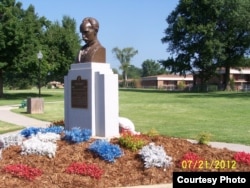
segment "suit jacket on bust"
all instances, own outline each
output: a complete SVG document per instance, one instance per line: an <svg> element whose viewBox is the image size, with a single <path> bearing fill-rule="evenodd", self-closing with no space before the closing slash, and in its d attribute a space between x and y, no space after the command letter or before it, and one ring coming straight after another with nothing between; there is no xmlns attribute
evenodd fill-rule
<svg viewBox="0 0 250 188"><path fill-rule="evenodd" d="M76 61L76 63L83 63L92 62L105 63L106 61L106 51L104 47L102 46L98 40L96 40L91 43L92 44L87 44L82 47L79 52Z"/></svg>

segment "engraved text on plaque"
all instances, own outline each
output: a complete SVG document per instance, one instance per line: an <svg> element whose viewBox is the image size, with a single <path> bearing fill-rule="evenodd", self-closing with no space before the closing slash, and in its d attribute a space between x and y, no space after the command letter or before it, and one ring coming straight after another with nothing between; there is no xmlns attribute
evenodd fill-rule
<svg viewBox="0 0 250 188"><path fill-rule="evenodd" d="M72 108L87 108L88 106L88 84L87 80L83 80L82 81L81 76L78 76L76 80L72 80L71 83L71 104Z"/></svg>

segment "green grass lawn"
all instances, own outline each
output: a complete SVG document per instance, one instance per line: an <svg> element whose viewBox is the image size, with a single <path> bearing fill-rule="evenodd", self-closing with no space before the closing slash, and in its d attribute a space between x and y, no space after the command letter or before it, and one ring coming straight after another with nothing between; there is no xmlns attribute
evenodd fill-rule
<svg viewBox="0 0 250 188"><path fill-rule="evenodd" d="M217 141L239 143L250 145L250 120L249 116L250 110L250 93L221 92L213 93L166 93L165 91L139 90L133 90L125 91L120 91L120 116L128 117L130 119L134 122L137 130L143 132L149 131L151 129L156 129L160 134L176 137L195 139L202 132L207 132L212 134L212 140Z"/></svg>
<svg viewBox="0 0 250 188"><path fill-rule="evenodd" d="M21 101L28 98L29 97L38 97L38 90L36 89L33 89L29 90L4 90L4 98L0 98L0 106L2 105L6 105L21 104ZM41 92L41 97L43 97L47 103L48 102L63 101L64 94L64 90L62 89L42 89Z"/></svg>
<svg viewBox="0 0 250 188"><path fill-rule="evenodd" d="M200 93L182 93L168 92L160 90L155 90L121 89L119 92L119 115L131 119L135 125L137 131L143 132L147 132L152 129L157 130L160 134L175 137L194 139L197 139L197 137L200 133L205 132L212 134L211 141L217 141L250 145L250 120L249 116L250 110L250 93L246 92L222 92ZM42 90L42 96L45 102L45 110L44 114L27 114L25 109L16 109L15 112L19 113L39 119L49 121L60 120L64 118L63 90L55 90ZM28 91L22 93L18 92L7 91L6 93L8 97L0 100L0 105L9 104L20 104L22 99L28 96Z"/></svg>
<svg viewBox="0 0 250 188"><path fill-rule="evenodd" d="M54 121L63 120L64 118L64 100L63 102L61 98L61 101L51 102L46 102L46 100L45 99L44 108L44 113L42 114L28 114L26 108L22 108L14 109L11 111L22 114L23 115L37 119L45 121L50 121L50 122Z"/></svg>
<svg viewBox="0 0 250 188"><path fill-rule="evenodd" d="M12 124L6 122L0 121L0 134L6 133L10 132L24 129L24 127Z"/></svg>

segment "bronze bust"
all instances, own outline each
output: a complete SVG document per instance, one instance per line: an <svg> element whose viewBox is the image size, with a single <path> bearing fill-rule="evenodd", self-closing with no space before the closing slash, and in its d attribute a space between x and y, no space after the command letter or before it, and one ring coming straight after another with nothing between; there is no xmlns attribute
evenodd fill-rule
<svg viewBox="0 0 250 188"><path fill-rule="evenodd" d="M105 48L101 45L97 38L97 34L99 29L99 25L98 21L95 18L89 17L85 18L84 18L80 26L80 33L81 31L83 41L86 43L80 50L78 54L76 59L76 63L85 63L89 62L89 63L93 62L104 63L106 62L106 52Z"/></svg>

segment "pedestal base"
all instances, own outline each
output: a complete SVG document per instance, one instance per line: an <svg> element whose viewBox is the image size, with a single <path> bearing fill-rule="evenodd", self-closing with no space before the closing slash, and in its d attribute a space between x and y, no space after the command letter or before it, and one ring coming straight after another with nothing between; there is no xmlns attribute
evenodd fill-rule
<svg viewBox="0 0 250 188"><path fill-rule="evenodd" d="M75 127L90 129L92 132L92 136L105 137L111 137L119 135L119 114L118 110L119 106L118 101L118 75L114 74L109 64L105 63L78 63L76 64L72 64L67 76L64 77L64 86L65 118L65 128L69 130Z"/></svg>

